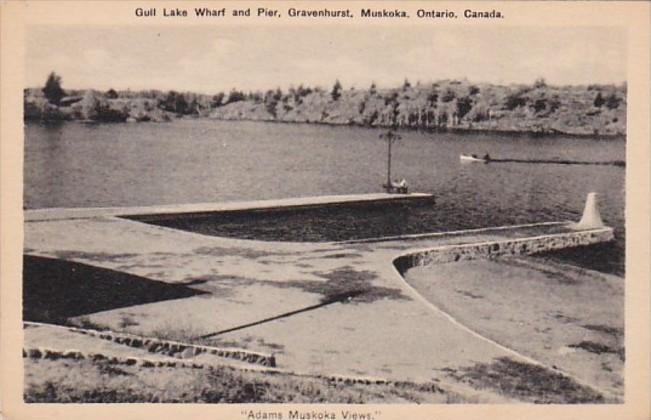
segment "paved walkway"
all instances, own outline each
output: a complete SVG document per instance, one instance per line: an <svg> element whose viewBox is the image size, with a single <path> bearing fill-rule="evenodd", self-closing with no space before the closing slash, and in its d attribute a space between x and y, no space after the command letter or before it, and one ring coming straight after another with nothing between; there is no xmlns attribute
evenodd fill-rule
<svg viewBox="0 0 651 420"><path fill-rule="evenodd" d="M449 381L448 370L466 368L508 357L525 362L535 362L473 332L430 305L402 279L392 263L399 256L413 251L455 244L468 244L571 232L567 224L546 224L462 232L386 240L345 243L309 243L265 242L206 236L117 218L116 214L134 214L129 210L92 211L50 210L27 212L25 228L25 254L68 260L127 273L166 283L183 284L206 293L190 297L131 306L85 315L84 320L116 330L147 336L160 335L173 339L197 337L264 320L312 306L349 292L360 292L352 298L212 337L210 343L219 346L234 346L275 353L278 367L303 372L370 376L421 382L434 380Z"/></svg>

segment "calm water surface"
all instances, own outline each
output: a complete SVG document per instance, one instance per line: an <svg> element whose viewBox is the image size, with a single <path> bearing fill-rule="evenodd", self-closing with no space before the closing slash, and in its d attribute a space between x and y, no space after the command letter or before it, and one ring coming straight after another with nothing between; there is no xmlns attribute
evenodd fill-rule
<svg viewBox="0 0 651 420"><path fill-rule="evenodd" d="M108 124L90 125L71 123L55 126L26 125L25 146L25 183L24 198L26 208L125 206L262 199L332 194L372 193L380 191L386 176L386 143L378 139L379 130L353 127L215 121L202 120L179 120L169 123ZM394 147L393 172L395 178L407 178L411 190L436 194L436 205L427 211L432 231L580 218L587 192L599 192L602 215L608 224L616 228L617 242L601 252L614 272L623 272L624 228L624 168L608 166L514 163L460 164L459 153L491 154L494 158L549 160L608 161L625 159L625 142L621 140L582 139L559 137L515 137L491 134L426 133L407 131L402 133L403 139Z"/></svg>

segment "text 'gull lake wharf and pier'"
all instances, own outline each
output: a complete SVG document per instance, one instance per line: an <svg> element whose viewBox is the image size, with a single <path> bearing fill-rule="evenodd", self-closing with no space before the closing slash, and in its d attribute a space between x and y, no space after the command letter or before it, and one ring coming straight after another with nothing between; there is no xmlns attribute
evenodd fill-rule
<svg viewBox="0 0 651 420"><path fill-rule="evenodd" d="M236 9L200 7L191 8L171 8L167 7L161 8L154 7L146 8L139 7L134 9L135 17L190 18L188 17L200 18L248 17L279 18L285 16L292 18L305 18L309 19L320 18L339 18L390 19L408 19L414 17L420 19L504 19L504 15L501 11L496 9L484 10L465 9L461 10L439 9L419 9L412 11L397 8L389 9L362 8L357 14L350 9L332 9L328 8L310 9L302 9L291 7L283 10L266 7L253 7Z"/></svg>

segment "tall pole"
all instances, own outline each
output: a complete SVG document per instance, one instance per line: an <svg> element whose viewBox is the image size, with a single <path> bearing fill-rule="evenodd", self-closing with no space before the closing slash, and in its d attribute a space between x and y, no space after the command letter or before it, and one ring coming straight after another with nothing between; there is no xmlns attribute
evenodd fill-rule
<svg viewBox="0 0 651 420"><path fill-rule="evenodd" d="M400 139L401 137L394 133L390 128L387 132L380 134L379 138L386 139L387 143L387 180L386 187L388 191L391 191L391 171L392 149L392 143Z"/></svg>
<svg viewBox="0 0 651 420"><path fill-rule="evenodd" d="M387 188L391 188L391 153L392 139L390 133L387 137L388 148L388 152L387 173Z"/></svg>

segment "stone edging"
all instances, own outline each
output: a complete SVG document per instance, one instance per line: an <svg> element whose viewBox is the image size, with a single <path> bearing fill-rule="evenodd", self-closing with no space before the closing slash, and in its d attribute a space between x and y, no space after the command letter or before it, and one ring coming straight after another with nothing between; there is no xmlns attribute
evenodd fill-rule
<svg viewBox="0 0 651 420"><path fill-rule="evenodd" d="M92 362L105 362L110 364L132 366L147 368L164 367L199 369L213 370L218 367L211 364L180 360L158 360L139 357L110 356L100 353L84 352L75 349L61 350L41 347L37 348L22 348L22 357L32 359L57 360L61 359L74 360L88 360ZM329 382L346 384L383 385L393 384L398 385L404 384L404 381L393 381L383 378L356 376L311 374L291 371L265 366L247 366L219 365L220 368L226 368L234 370L249 372L263 372L289 375L299 377L321 379Z"/></svg>
<svg viewBox="0 0 651 420"><path fill-rule="evenodd" d="M23 348L22 352L23 358L55 360L62 359L99 361L105 361L111 364L131 365L135 365L143 367L174 367L197 368L202 368L206 367L203 363L169 360L159 360L136 357L108 356L101 353L85 353L81 351L73 349L65 350L58 350L47 348Z"/></svg>
<svg viewBox="0 0 651 420"><path fill-rule="evenodd" d="M168 356L183 358L193 357L203 353L269 367L275 367L276 363L275 356L268 354L242 349L234 348L221 348L196 344L191 344L121 333L117 333L112 331L101 331L43 323L25 321L23 325L30 326L39 326L59 328L65 329L69 331L94 337L135 348L139 348L152 353L162 354Z"/></svg>

